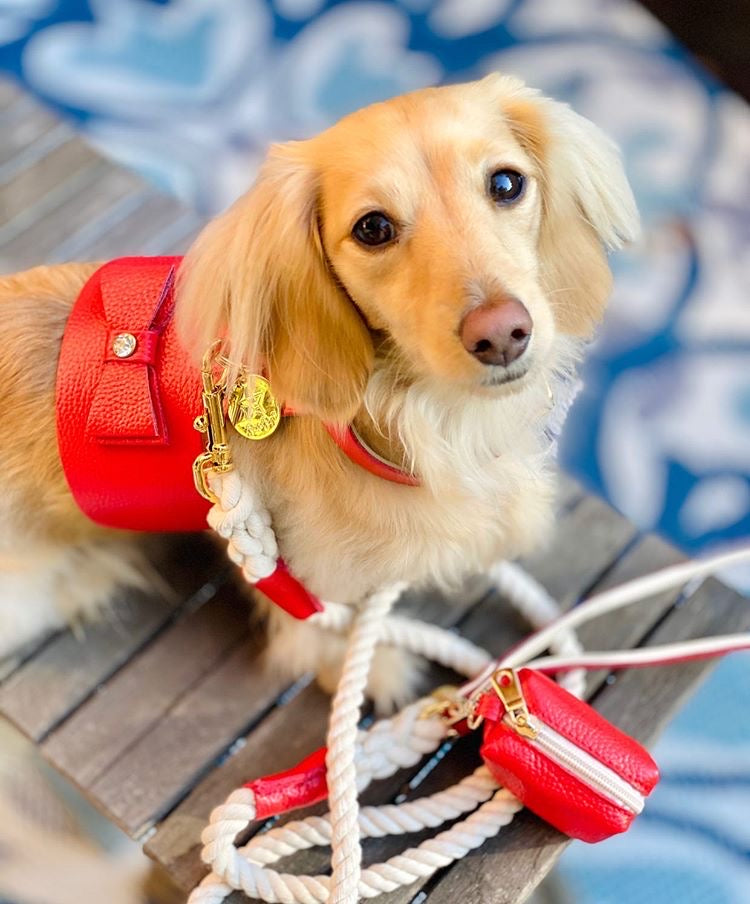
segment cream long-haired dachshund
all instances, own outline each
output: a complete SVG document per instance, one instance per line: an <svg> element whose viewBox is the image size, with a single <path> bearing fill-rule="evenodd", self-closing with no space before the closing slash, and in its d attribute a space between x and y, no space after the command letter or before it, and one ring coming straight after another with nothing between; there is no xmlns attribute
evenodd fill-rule
<svg viewBox="0 0 750 904"><path fill-rule="evenodd" d="M186 347L197 361L217 335L228 337L231 359L267 372L274 395L298 413L260 444L232 437L235 465L261 483L284 557L294 574L322 599L352 602L394 579L449 588L497 560L529 552L543 541L552 517L555 483L549 438L550 396L572 375L581 346L601 317L612 284L605 251L636 235L636 207L615 146L590 122L510 78L494 75L474 83L423 90L357 111L314 139L273 147L254 187L202 231L180 270L176 317ZM96 264L73 264L32 270L0 280L0 377L5 399L0 455L6 473L0 503L0 655L45 629L98 608L117 585L137 580L129 536L98 527L79 511L66 485L55 445L55 358L71 305ZM312 668L327 686L335 679L342 651L340 643L273 609L271 657L295 672ZM324 424L353 425L378 455L419 476L419 487L406 487L380 479L348 460L327 433ZM414 675L399 652L378 652L371 679L372 696L383 706L409 692Z"/></svg>

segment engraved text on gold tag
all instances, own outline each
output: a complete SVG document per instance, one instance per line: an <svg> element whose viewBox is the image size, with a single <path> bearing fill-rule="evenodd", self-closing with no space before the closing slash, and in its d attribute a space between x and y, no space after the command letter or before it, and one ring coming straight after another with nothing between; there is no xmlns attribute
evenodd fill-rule
<svg viewBox="0 0 750 904"><path fill-rule="evenodd" d="M281 415L279 404L271 393L269 382L259 375L245 374L235 383L228 401L228 416L235 430L245 438L256 440L262 439L272 434L279 424Z"/></svg>

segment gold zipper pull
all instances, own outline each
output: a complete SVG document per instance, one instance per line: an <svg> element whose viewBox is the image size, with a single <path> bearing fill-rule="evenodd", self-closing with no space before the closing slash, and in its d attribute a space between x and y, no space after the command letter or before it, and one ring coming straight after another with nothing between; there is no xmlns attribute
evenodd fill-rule
<svg viewBox="0 0 750 904"><path fill-rule="evenodd" d="M516 671L512 669L499 669L492 675L491 682L494 690L503 704L511 724L518 734L528 738L535 739L538 733L531 725L529 719L529 713Z"/></svg>

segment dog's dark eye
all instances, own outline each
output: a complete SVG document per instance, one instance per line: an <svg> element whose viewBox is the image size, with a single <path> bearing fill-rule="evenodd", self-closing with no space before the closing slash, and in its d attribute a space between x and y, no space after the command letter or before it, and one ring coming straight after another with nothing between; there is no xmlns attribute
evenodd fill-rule
<svg viewBox="0 0 750 904"><path fill-rule="evenodd" d="M352 235L360 244L372 247L386 244L392 241L396 236L396 228L394 224L386 215L379 211L370 211L357 221L352 229Z"/></svg>
<svg viewBox="0 0 750 904"><path fill-rule="evenodd" d="M509 203L518 200L524 192L525 184L525 180L523 175L513 170L507 169L502 169L491 174L489 182L489 191L491 196L496 202L503 203Z"/></svg>

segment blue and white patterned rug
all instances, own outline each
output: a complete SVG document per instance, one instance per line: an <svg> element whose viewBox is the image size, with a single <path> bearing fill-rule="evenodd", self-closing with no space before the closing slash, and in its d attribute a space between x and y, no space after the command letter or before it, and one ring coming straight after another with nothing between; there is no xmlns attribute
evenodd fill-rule
<svg viewBox="0 0 750 904"><path fill-rule="evenodd" d="M107 154L134 168L204 212L219 210L247 186L269 140L309 136L353 108L424 84L473 78L495 69L514 72L595 120L621 144L644 219L645 235L640 247L616 258L617 288L605 328L587 363L585 392L571 413L562 444L563 463L645 529L656 529L692 554L750 537L750 114L745 103L713 81L644 9L626 0L407 0L395 2L329 2L318 0L0 0L0 68L15 73L29 90L76 121L85 135ZM673 724L656 750L666 777L646 812L626 837L591 848L573 845L560 868L577 904L684 901L688 904L746 904L750 899L750 715L749 658L727 660ZM750 569L730 576L750 590Z"/></svg>

